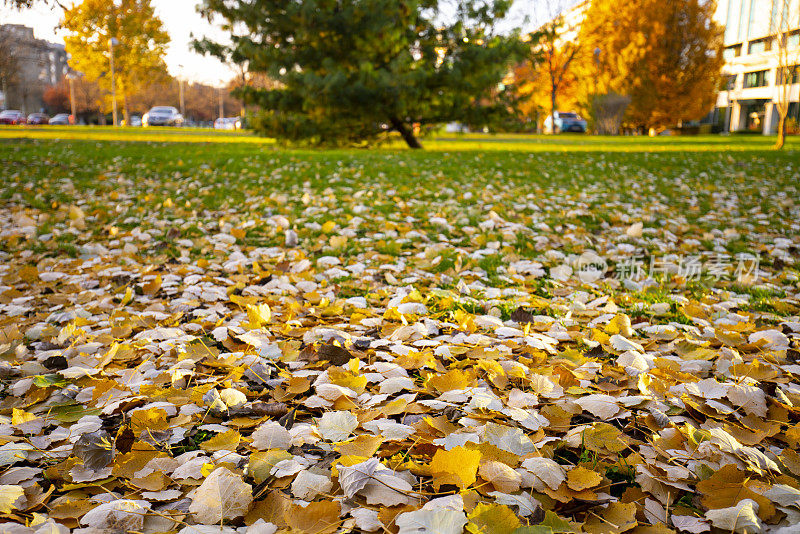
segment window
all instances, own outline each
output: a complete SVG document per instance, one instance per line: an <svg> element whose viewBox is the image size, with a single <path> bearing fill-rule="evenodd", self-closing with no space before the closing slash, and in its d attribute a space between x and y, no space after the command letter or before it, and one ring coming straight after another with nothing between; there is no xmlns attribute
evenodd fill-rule
<svg viewBox="0 0 800 534"><path fill-rule="evenodd" d="M795 65L789 68L789 74L788 78L789 80L789 84L796 84L800 82L800 65ZM784 73L782 69L778 69L778 78L780 81L780 85L784 85Z"/></svg>
<svg viewBox="0 0 800 534"><path fill-rule="evenodd" d="M760 37L769 34L771 22L770 15L770 9L773 3L778 3L773 0L750 0L750 12L747 37Z"/></svg>
<svg viewBox="0 0 800 534"><path fill-rule="evenodd" d="M760 71L745 73L743 87L746 88L763 87L768 85L768 72L769 71L765 70Z"/></svg>
<svg viewBox="0 0 800 534"><path fill-rule="evenodd" d="M739 57L741 55L742 45L735 45L726 47L723 54L725 59L729 60L735 57Z"/></svg>
<svg viewBox="0 0 800 534"><path fill-rule="evenodd" d="M727 20L725 26L724 40L726 43L739 41L737 30L738 26L736 23L737 21L737 14L739 11L742 0L729 0L727 10Z"/></svg>
<svg viewBox="0 0 800 534"><path fill-rule="evenodd" d="M793 33L788 36L787 41L788 48L791 49L800 47L800 33Z"/></svg>
<svg viewBox="0 0 800 534"><path fill-rule="evenodd" d="M755 54L765 52L771 50L772 39L768 38L750 42L749 44L748 51L749 54Z"/></svg>

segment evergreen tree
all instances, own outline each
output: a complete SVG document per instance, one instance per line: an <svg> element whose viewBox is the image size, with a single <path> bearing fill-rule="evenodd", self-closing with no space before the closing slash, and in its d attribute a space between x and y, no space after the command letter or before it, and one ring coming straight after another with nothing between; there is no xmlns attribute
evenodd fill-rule
<svg viewBox="0 0 800 534"><path fill-rule="evenodd" d="M390 130L398 131L410 147L420 148L413 126L458 121L481 126L509 111L513 90L501 83L509 71L511 60L524 49L516 32L499 34L495 26L508 11L513 0L204 0L199 9L210 20L221 16L226 28L245 29L232 35L232 44L225 45L206 40L194 43L197 49L269 76L278 83L272 88L244 87L241 92L246 102L261 108L256 124L260 130L279 139L323 144L368 143Z"/></svg>

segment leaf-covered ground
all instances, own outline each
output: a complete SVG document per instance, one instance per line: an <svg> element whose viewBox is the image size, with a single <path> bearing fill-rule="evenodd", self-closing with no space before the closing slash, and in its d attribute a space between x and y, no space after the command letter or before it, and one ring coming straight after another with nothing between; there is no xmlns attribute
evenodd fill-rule
<svg viewBox="0 0 800 534"><path fill-rule="evenodd" d="M148 139L145 133L74 129L67 141L42 140L56 130L3 130L0 142L0 509L0 533L104 532L261 533L285 532L540 533L795 532L800 518L800 352L798 142L780 154L768 150L770 140L758 138L634 139L478 137L430 141L426 152L393 151L285 152L247 136L154 133L150 143L107 139Z"/></svg>

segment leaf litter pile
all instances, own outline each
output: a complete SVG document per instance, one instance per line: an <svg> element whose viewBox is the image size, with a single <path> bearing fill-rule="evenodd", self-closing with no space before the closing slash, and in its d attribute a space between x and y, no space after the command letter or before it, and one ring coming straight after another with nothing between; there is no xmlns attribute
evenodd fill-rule
<svg viewBox="0 0 800 534"><path fill-rule="evenodd" d="M64 163L12 164L4 177L0 215L0 377L0 533L110 532L261 533L285 532L536 533L796 532L800 516L800 323L798 319L798 165L742 155L464 154L257 154L214 165L144 152L91 153L93 145L41 144ZM596 276L580 276L587 257L605 261ZM641 276L623 277L620 266L641 259ZM700 273L680 267L694 255L702 258ZM753 254L743 268L735 259L739 253ZM28 144L7 159L25 157Z"/></svg>

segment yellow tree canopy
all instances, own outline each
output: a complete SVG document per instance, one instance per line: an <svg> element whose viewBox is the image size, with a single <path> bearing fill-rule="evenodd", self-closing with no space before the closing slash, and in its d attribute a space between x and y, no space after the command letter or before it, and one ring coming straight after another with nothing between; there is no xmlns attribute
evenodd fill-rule
<svg viewBox="0 0 800 534"><path fill-rule="evenodd" d="M708 113L713 106L724 60L723 53L722 28L713 21L716 4L713 0L631 0L624 2L613 0L592 0L579 34L583 45L582 72L594 73L595 85L585 84L584 91L602 93L611 91L632 97L626 120L637 127L667 127L682 121L696 120Z"/></svg>
<svg viewBox="0 0 800 534"><path fill-rule="evenodd" d="M560 48L554 48L548 57L535 62L529 61L523 62L514 68L513 75L517 88L518 94L523 98L519 108L523 114L532 118L539 112L542 119L549 114L551 105L552 91L552 76L560 76L557 98L557 106L560 111L571 111L578 108L578 79L576 75L577 63L566 65L565 51Z"/></svg>
<svg viewBox="0 0 800 534"><path fill-rule="evenodd" d="M164 30L162 21L157 17L149 0L86 0L65 11L63 25L70 33L65 40L71 68L82 73L89 81L95 81L107 92L111 87L109 42L113 37L118 43L114 48L115 75L118 93L124 102L139 87L160 79L167 72L164 60L165 50L170 40L168 33Z"/></svg>

